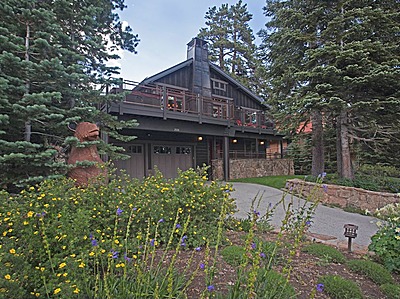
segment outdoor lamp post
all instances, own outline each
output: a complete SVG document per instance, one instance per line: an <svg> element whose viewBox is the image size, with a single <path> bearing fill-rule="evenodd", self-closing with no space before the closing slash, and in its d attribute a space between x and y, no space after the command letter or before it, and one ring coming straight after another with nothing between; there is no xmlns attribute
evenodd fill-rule
<svg viewBox="0 0 400 299"><path fill-rule="evenodd" d="M357 226L353 224L345 224L344 227L344 236L348 238L348 252L351 252L352 250L352 239L357 237L357 232L358 226Z"/></svg>

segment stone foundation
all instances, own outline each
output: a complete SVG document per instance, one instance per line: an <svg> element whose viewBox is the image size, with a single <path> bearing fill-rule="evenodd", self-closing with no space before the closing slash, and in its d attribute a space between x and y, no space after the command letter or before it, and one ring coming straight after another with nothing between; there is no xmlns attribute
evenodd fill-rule
<svg viewBox="0 0 400 299"><path fill-rule="evenodd" d="M368 210L372 212L389 204L400 202L400 196L396 194L392 193L377 192L365 190L360 188L342 186L326 184L320 185L311 182L307 182L297 179L287 180L287 188L296 194L306 198L313 192L313 198L321 198L321 202L326 204L339 206L340 208L351 207L363 210Z"/></svg>
<svg viewBox="0 0 400 299"><path fill-rule="evenodd" d="M294 169L293 160L287 159L278 159L274 160L262 159L230 159L230 166L229 164L230 174L229 179L247 178L254 177L272 176L283 175L294 175ZM212 172L214 180L224 180L223 164L223 160L212 160Z"/></svg>

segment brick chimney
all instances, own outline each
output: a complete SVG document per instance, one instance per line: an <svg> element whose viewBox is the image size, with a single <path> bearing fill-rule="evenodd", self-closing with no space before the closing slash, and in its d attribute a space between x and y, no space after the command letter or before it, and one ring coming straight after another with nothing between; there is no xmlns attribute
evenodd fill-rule
<svg viewBox="0 0 400 299"><path fill-rule="evenodd" d="M210 71L208 57L208 46L207 42L199 38L195 37L187 45L187 59L193 58L193 92L201 95L207 97L211 97L211 90Z"/></svg>

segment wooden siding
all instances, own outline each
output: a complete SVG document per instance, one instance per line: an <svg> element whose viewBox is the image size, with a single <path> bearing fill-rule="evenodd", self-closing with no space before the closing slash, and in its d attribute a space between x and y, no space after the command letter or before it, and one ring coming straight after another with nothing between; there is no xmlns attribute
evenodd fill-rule
<svg viewBox="0 0 400 299"><path fill-rule="evenodd" d="M206 138L205 137L202 141L197 143L196 146L196 166L203 166L203 164L210 165L208 147L208 143Z"/></svg>
<svg viewBox="0 0 400 299"><path fill-rule="evenodd" d="M193 75L191 66L188 66L165 76L156 81L155 83L160 82L158 83L163 83L184 88L191 90L192 88L192 81Z"/></svg>
<svg viewBox="0 0 400 299"><path fill-rule="evenodd" d="M233 98L236 107L245 107L253 109L261 110L265 110L265 107L263 105L253 98L252 98L240 90L237 86L233 86L232 84L228 82L227 86L227 90L225 91L214 89L212 91L213 94L222 96L230 98ZM227 82L227 79L218 74L214 72L211 72L211 79L216 79L218 80Z"/></svg>

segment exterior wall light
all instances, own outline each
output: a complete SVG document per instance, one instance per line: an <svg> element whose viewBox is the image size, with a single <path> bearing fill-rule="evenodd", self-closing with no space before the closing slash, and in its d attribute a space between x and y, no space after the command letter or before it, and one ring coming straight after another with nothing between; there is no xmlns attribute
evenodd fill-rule
<svg viewBox="0 0 400 299"><path fill-rule="evenodd" d="M198 136L197 140L200 141L204 140L203 139L203 137L202 136Z"/></svg>
<svg viewBox="0 0 400 299"><path fill-rule="evenodd" d="M260 141L260 145L264 145L266 143L264 141Z"/></svg>
<svg viewBox="0 0 400 299"><path fill-rule="evenodd" d="M239 141L237 139L233 139L232 141L233 143L237 143Z"/></svg>
<svg viewBox="0 0 400 299"><path fill-rule="evenodd" d="M357 236L357 232L358 226L357 226L353 224L345 224L344 227L344 236L348 238L348 252L352 252L352 239L356 238Z"/></svg>

